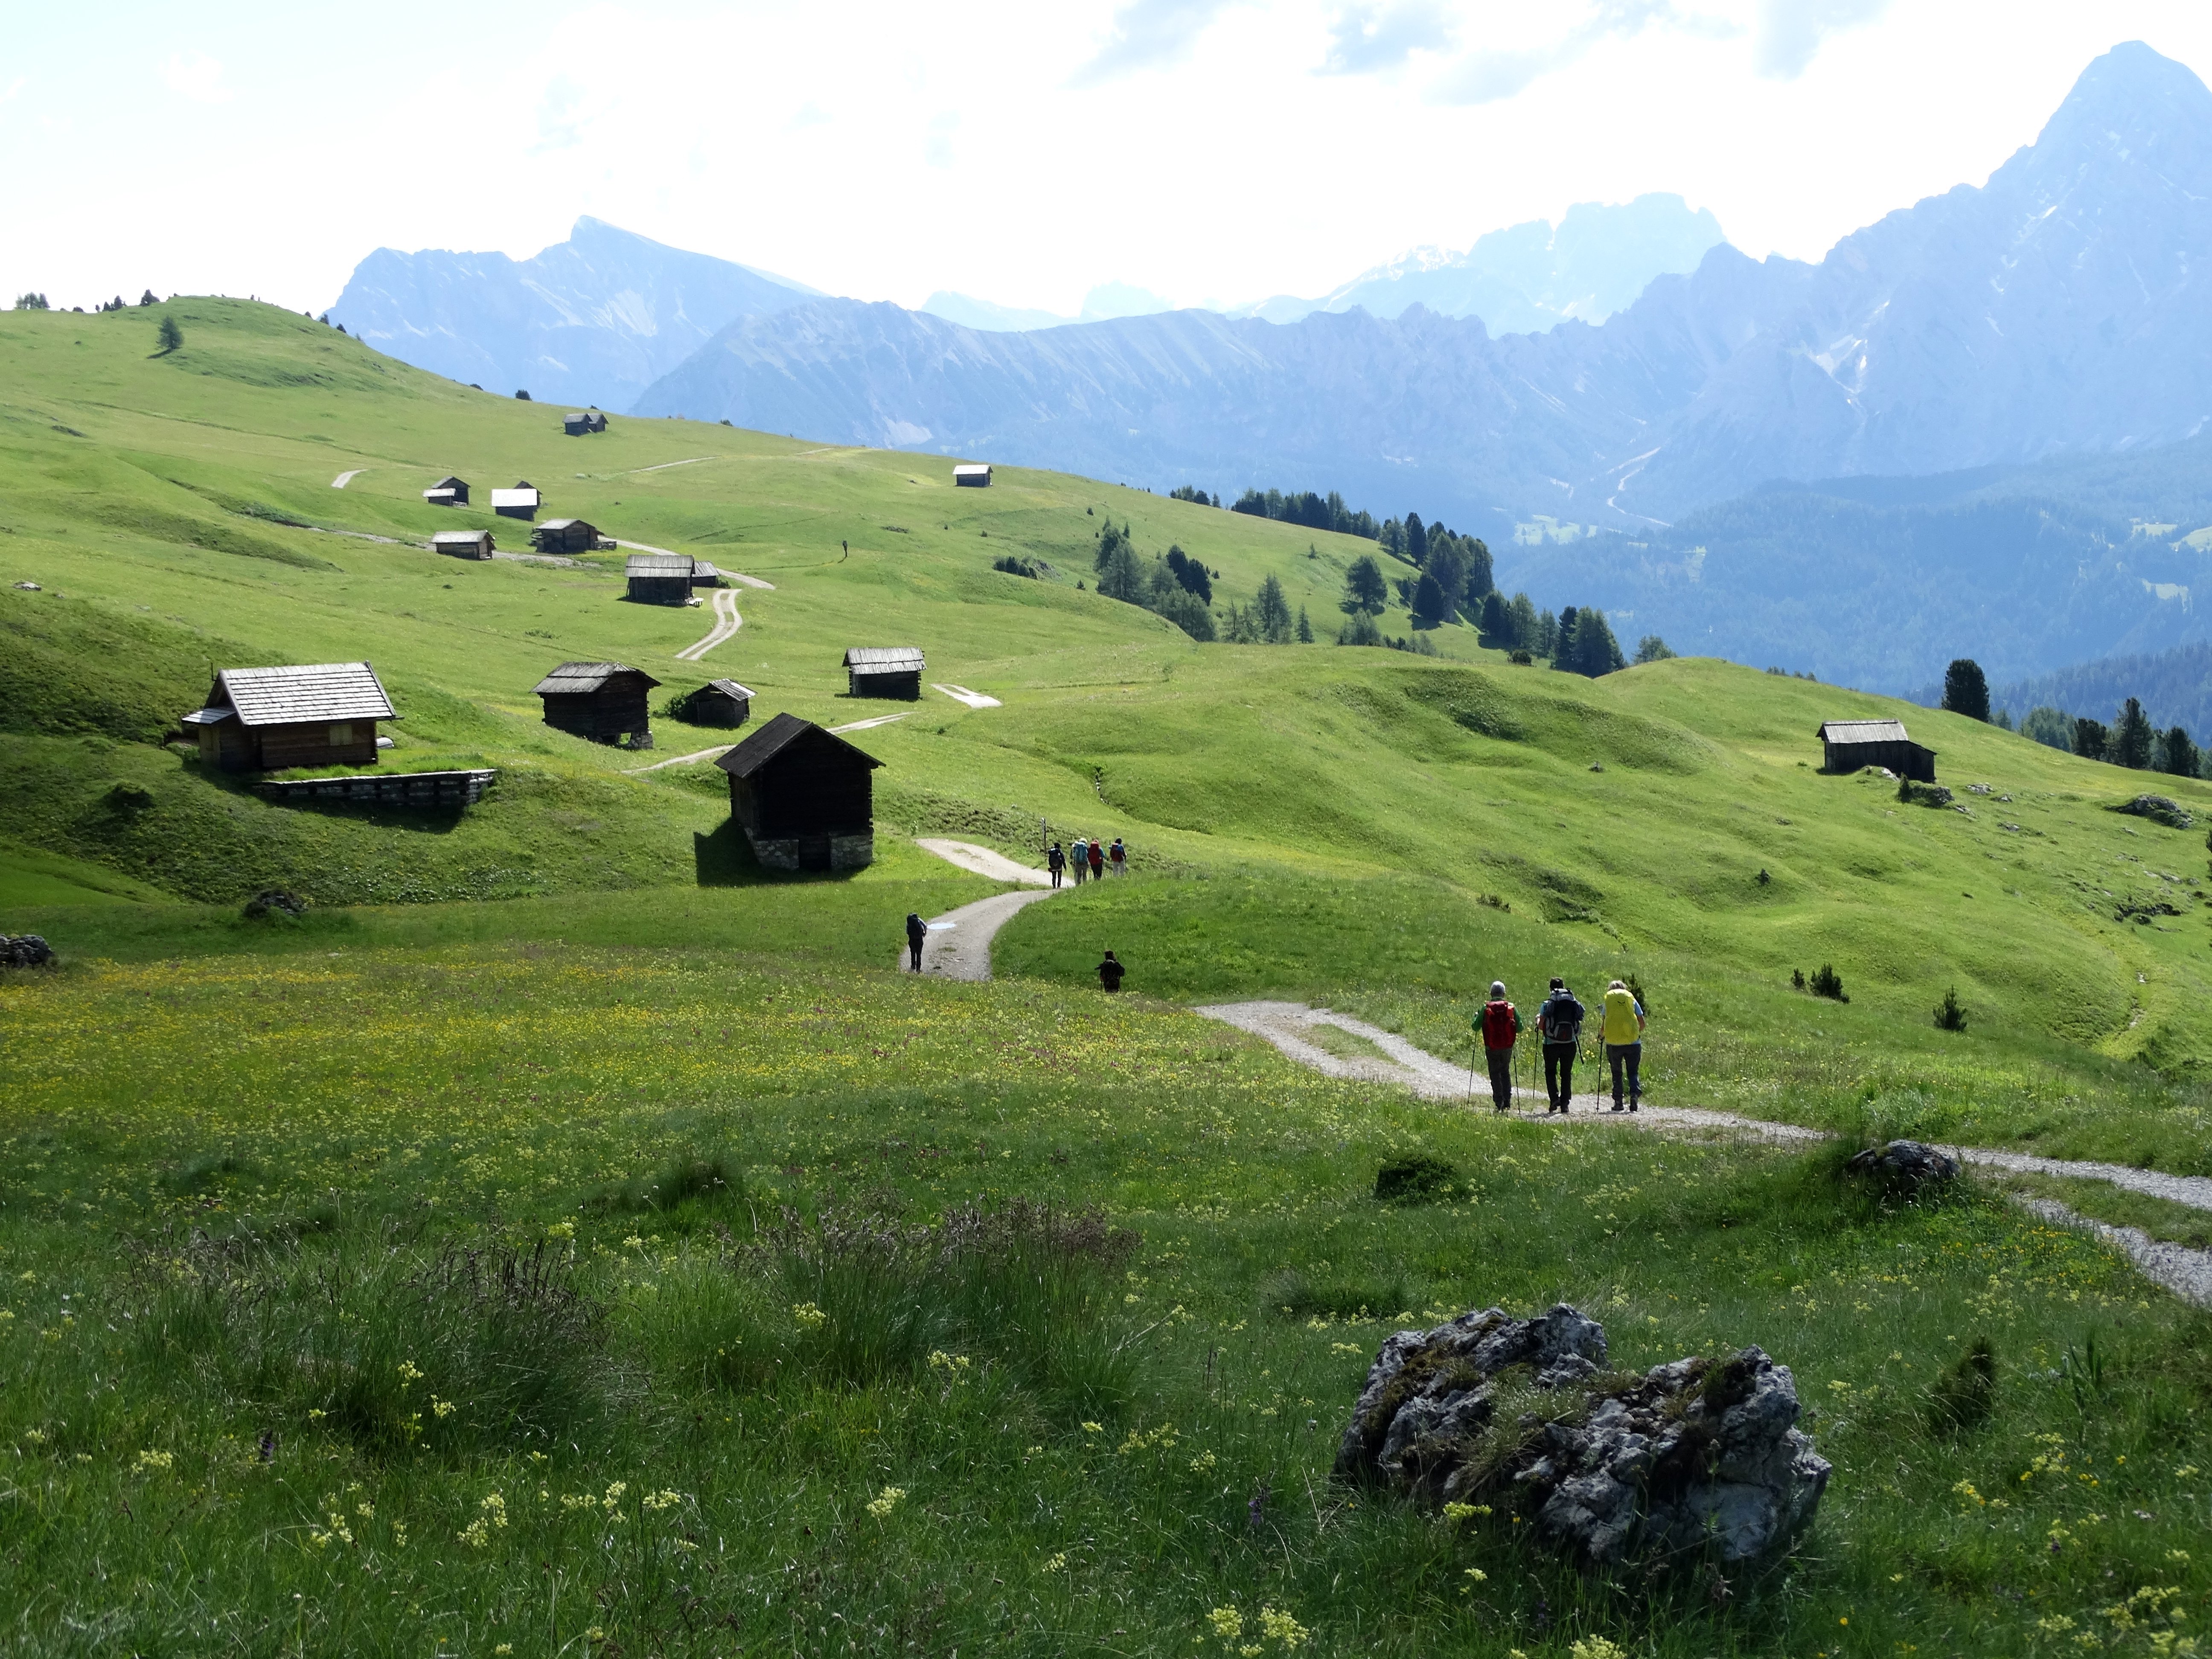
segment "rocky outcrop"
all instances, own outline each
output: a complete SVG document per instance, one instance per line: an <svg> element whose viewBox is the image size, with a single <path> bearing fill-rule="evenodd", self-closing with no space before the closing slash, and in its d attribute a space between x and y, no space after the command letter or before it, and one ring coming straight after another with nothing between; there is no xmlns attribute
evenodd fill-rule
<svg viewBox="0 0 2212 1659"><path fill-rule="evenodd" d="M1638 1376L1607 1371L1603 1328L1563 1304L1526 1321L1492 1307L1427 1331L1400 1331L1384 1342L1341 1439L1335 1468L1339 1478L1394 1487L1419 1503L1503 1505L1533 1522L1538 1535L1587 1565L1709 1557L1723 1563L1755 1561L1784 1550L1812 1519L1831 1471L1796 1425L1800 1411L1790 1372L1753 1346L1725 1359L1684 1358Z"/></svg>
<svg viewBox="0 0 2212 1659"><path fill-rule="evenodd" d="M2123 813L2143 817L2166 826L2180 830L2190 829L2194 822L2192 814L2171 798L2152 793L2142 793L2114 810Z"/></svg>
<svg viewBox="0 0 2212 1659"><path fill-rule="evenodd" d="M1916 1193L1926 1186L1944 1184L1956 1178L1961 1168L1959 1159L1938 1148L1910 1139L1893 1139L1881 1146L1865 1149L1851 1157L1844 1164L1845 1173L1875 1180L1889 1191L1908 1194Z"/></svg>
<svg viewBox="0 0 2212 1659"><path fill-rule="evenodd" d="M12 937L0 935L0 967L38 967L49 965L53 960L53 953L46 940L37 935L27 934Z"/></svg>

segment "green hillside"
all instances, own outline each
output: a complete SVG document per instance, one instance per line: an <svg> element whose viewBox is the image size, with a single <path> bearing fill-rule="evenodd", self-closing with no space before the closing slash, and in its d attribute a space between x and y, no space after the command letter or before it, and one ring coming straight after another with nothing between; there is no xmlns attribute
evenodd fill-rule
<svg viewBox="0 0 2212 1659"><path fill-rule="evenodd" d="M1963 719L1707 660L1673 660L1589 682L1481 651L1464 626L1434 630L1434 659L1391 651L1198 645L1153 615L1084 591L1098 527L1126 520L1146 555L1176 543L1219 573L1218 600L1247 600L1271 573L1330 638L1345 567L1370 544L1063 476L1002 468L989 490L954 489L942 459L815 446L716 426L617 418L607 434L565 438L556 410L458 386L386 359L319 324L246 301L179 301L185 348L154 356L152 313L7 313L0 321L0 756L22 846L102 866L179 898L225 908L269 885L337 906L666 890L706 928L761 879L731 848L722 778L705 762L635 770L725 740L664 719L652 756L595 746L544 727L530 687L562 659L619 657L679 690L719 673L824 725L897 710L846 697L839 656L848 644L920 643L930 679L1002 699L977 712L933 690L902 720L857 735L877 757L886 858L850 885L882 889L885 916L975 884L895 845L896 834L950 833L1020 851L1036 826L1124 836L1144 879L1026 913L1000 945L1011 968L1077 979L1102 943L1117 945L1146 988L1185 997L1274 988L1349 998L1450 1051L1466 1000L1499 972L1529 1001L1547 972L1636 973L1668 1021L1658 1075L1801 1115L1864 1085L1971 1075L1991 1126L2031 1137L2079 1114L2036 1078L2118 1060L2154 1064L2078 1084L2090 1099L2195 1073L2211 1056L2201 836L2110 811L2151 783L2202 811L2212 789L2085 763ZM402 710L388 766L496 765L498 787L459 821L276 806L155 740L203 691L210 665L372 658ZM530 478L552 515L583 515L622 540L689 550L775 585L736 591L744 628L697 665L675 658L708 629L708 613L623 602L618 552L562 564L444 560L422 548L432 530L479 523L525 548L523 528L481 511L429 508L418 492L448 471L477 490ZM1820 720L1895 712L1940 753L1954 807L1901 804L1881 780L1819 775ZM31 904L56 889L16 884L15 918L94 952L159 950L199 912L75 919ZM2129 1155L2212 1157L2193 1110ZM1818 1003L1789 988L1793 969L1841 972L1850 1004ZM1971 1012L1965 1039L1933 1033L1927 1011L1954 986ZM1838 1047L1906 1054L1899 1079L1832 1059ZM1048 569L1036 580L990 568L1010 552Z"/></svg>

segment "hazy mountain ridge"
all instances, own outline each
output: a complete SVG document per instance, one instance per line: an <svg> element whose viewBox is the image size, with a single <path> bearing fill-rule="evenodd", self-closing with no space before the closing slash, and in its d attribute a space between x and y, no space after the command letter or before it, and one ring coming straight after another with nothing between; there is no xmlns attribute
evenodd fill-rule
<svg viewBox="0 0 2212 1659"><path fill-rule="evenodd" d="M2090 717L2112 724L2126 697L2136 696L2160 730L2179 723L2200 741L2212 732L2212 641L2199 641L2158 653L2104 658L2029 679L1991 688L1991 708L2010 710L2015 722L2036 706L2052 706L2069 714ZM1940 701L1940 686L1923 690L1915 699L1931 705Z"/></svg>
<svg viewBox="0 0 2212 1659"><path fill-rule="evenodd" d="M647 385L679 364L735 316L777 309L807 299L815 291L737 264L669 247L587 216L578 219L569 239L520 262L502 254L379 249L360 263L330 314L350 331L406 362L499 392L526 389L539 399L626 410Z"/></svg>

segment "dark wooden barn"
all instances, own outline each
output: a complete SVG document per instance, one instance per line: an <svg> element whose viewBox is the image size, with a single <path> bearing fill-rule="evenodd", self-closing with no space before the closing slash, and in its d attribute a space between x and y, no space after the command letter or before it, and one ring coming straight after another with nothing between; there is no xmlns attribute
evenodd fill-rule
<svg viewBox="0 0 2212 1659"><path fill-rule="evenodd" d="M565 435L585 435L595 433L604 433L607 428L607 422L604 415L594 410L590 412L571 412L563 416L563 428Z"/></svg>
<svg viewBox="0 0 2212 1659"><path fill-rule="evenodd" d="M543 700L544 724L600 744L615 744L628 737L633 748L651 746L647 693L660 683L641 671L617 662L567 662L552 670L533 690Z"/></svg>
<svg viewBox="0 0 2212 1659"><path fill-rule="evenodd" d="M613 549L614 542L601 536L596 526L581 519L554 519L536 526L531 532L532 544L541 554L566 555Z"/></svg>
<svg viewBox="0 0 2212 1659"><path fill-rule="evenodd" d="M1824 722L1817 732L1824 744L1824 771L1838 774L1853 773L1869 767L1884 768L1902 778L1933 784L1936 781L1936 752L1911 740L1902 722L1895 720L1863 720Z"/></svg>
<svg viewBox="0 0 2212 1659"><path fill-rule="evenodd" d="M656 553L631 553L626 562L627 597L634 602L682 605L690 603L696 561L685 555Z"/></svg>
<svg viewBox="0 0 2212 1659"><path fill-rule="evenodd" d="M925 667L923 652L918 647L852 647L844 653L844 664L848 672L848 691L853 696L919 701L921 675Z"/></svg>
<svg viewBox="0 0 2212 1659"><path fill-rule="evenodd" d="M512 489L495 489L492 493L492 506L495 514L529 520L533 520L542 503L539 491L526 480L521 480Z"/></svg>
<svg viewBox="0 0 2212 1659"><path fill-rule="evenodd" d="M730 728L741 726L749 716L751 691L733 680L717 679L693 692L685 702L686 717L696 725Z"/></svg>
<svg viewBox="0 0 2212 1659"><path fill-rule="evenodd" d="M456 557L482 560L490 559L496 548L492 532L488 529L434 532L431 539L431 550L435 552Z"/></svg>
<svg viewBox="0 0 2212 1659"><path fill-rule="evenodd" d="M992 467L987 464L963 464L955 465L953 471L954 482L957 487L989 487L992 481Z"/></svg>
<svg viewBox="0 0 2212 1659"><path fill-rule="evenodd" d="M219 670L203 708L181 717L184 728L196 733L202 761L227 771L275 770L333 765L374 765L378 758L377 721L396 719L388 697L369 662Z"/></svg>
<svg viewBox="0 0 2212 1659"><path fill-rule="evenodd" d="M781 870L838 871L864 868L872 861L872 770L882 763L830 732L788 713L781 713L720 757L716 763L730 776L732 813L763 866Z"/></svg>
<svg viewBox="0 0 2212 1659"><path fill-rule="evenodd" d="M422 492L424 501L434 505L452 506L468 505L470 498L470 487L466 482L455 476L447 476Z"/></svg>

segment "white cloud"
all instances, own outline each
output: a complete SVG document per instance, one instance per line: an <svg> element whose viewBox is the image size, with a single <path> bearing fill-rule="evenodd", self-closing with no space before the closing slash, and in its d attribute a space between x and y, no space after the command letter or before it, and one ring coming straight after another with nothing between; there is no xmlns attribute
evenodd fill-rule
<svg viewBox="0 0 2212 1659"><path fill-rule="evenodd" d="M10 103L27 85L28 76L18 76L0 94L0 104Z"/></svg>
<svg viewBox="0 0 2212 1659"><path fill-rule="evenodd" d="M1397 69L1413 52L1439 52L1452 45L1457 32L1456 25L1437 0L1395 0L1391 3L1348 5L1331 19L1329 49L1322 72L1336 75L1354 75Z"/></svg>
<svg viewBox="0 0 2212 1659"><path fill-rule="evenodd" d="M924 155L927 165L937 169L950 169L954 164L953 137L960 124L960 118L957 112L945 112L933 116L930 122Z"/></svg>
<svg viewBox="0 0 2212 1659"><path fill-rule="evenodd" d="M1115 15L1108 40L1071 80L1073 86L1091 86L1177 60L1189 52L1198 38L1232 0L1126 0Z"/></svg>
<svg viewBox="0 0 2212 1659"><path fill-rule="evenodd" d="M228 101L233 94L222 82L224 65L199 50L172 54L161 70L161 78L172 92L194 101L210 104Z"/></svg>
<svg viewBox="0 0 2212 1659"><path fill-rule="evenodd" d="M1578 23L1547 41L1520 47L1473 49L1449 69L1432 88L1432 95L1440 102L1459 105L1479 105L1513 98L1540 77L1574 64L1606 40L1632 39L1653 26L1680 22L1670 0L1598 0Z"/></svg>
<svg viewBox="0 0 2212 1659"><path fill-rule="evenodd" d="M1755 40L1754 62L1757 72L1766 78L1795 79L1808 68L1828 34L1875 21L1887 9L1889 0L1763 0Z"/></svg>

